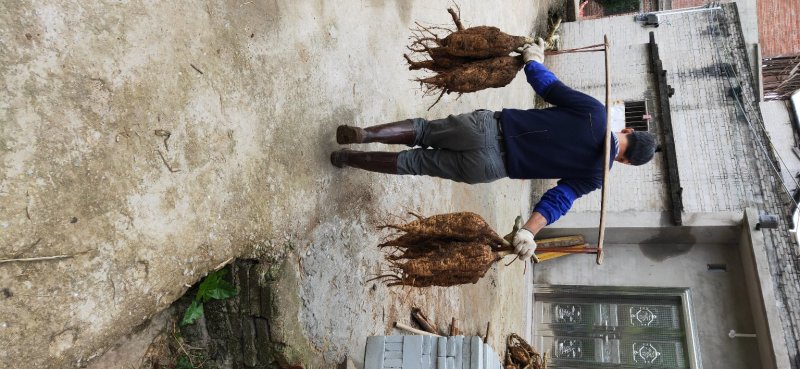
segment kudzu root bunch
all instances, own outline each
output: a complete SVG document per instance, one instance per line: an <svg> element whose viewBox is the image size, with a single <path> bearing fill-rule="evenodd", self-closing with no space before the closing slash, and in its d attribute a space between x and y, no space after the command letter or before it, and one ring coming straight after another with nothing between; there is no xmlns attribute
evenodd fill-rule
<svg viewBox="0 0 800 369"><path fill-rule="evenodd" d="M427 218L421 217L405 224L380 226L381 229L392 229L398 231L396 237L378 245L382 247L393 247L395 252L385 256L394 272L377 278L388 278L388 286L405 285L418 287L439 286L450 286L469 283L476 283L491 267L501 257L496 250L504 241L479 215L469 212L462 212L435 215Z"/></svg>
<svg viewBox="0 0 800 369"><path fill-rule="evenodd" d="M427 69L435 73L431 76L417 79L426 95L440 93L432 108L445 93L455 92L459 94L506 86L525 64L519 55L513 56L509 55L521 46L534 41L528 37L510 35L493 26L480 26L464 28L458 15L453 9L448 9L456 26L456 30L439 27L426 27L418 23L416 28L412 30L412 41L408 48L412 52L412 56L404 55L409 64L409 70Z"/></svg>

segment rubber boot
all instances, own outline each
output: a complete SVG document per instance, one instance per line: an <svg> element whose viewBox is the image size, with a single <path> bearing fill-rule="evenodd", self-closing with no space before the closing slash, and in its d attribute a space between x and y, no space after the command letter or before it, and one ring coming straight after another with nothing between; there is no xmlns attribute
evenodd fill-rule
<svg viewBox="0 0 800 369"><path fill-rule="evenodd" d="M363 152L346 149L342 149L331 153L330 158L332 165L341 168L348 166L374 172L390 174L397 174L397 159L399 153L393 152Z"/></svg>
<svg viewBox="0 0 800 369"><path fill-rule="evenodd" d="M339 144L371 143L376 142L388 144L402 144L409 145L413 144L416 135L413 124L411 120L404 120L363 128L344 125L337 127L336 139Z"/></svg>

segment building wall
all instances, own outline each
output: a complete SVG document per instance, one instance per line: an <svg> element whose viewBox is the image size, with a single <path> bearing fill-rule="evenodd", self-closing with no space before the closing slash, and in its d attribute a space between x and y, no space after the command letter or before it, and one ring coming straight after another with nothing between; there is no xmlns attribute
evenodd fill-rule
<svg viewBox="0 0 800 369"><path fill-rule="evenodd" d="M597 266L592 256L574 255L546 261L535 266L534 283L548 285L628 286L635 287L689 287L691 291L703 368L755 369L760 367L756 345L749 339L731 339L726 335L732 328L740 333L753 333L754 328L743 277L742 264L735 245L710 244L686 245L612 245L608 246L604 264ZM664 248L680 248L684 253L664 260L662 254ZM709 272L707 264L727 264L727 272Z"/></svg>
<svg viewBox="0 0 800 369"><path fill-rule="evenodd" d="M571 48L597 43L607 33L612 43L612 95L616 98L627 98L652 89L642 49L648 41L648 32L653 31L666 69L668 82L676 91L670 102L679 170L683 189L684 215L737 211L753 205L761 212L779 215L779 228L762 230L768 244L767 251L779 309L782 317L793 368L800 368L800 265L800 250L785 231L791 227L790 216L794 206L786 194L780 175L773 170L774 154L763 148L768 145L766 129L779 128L770 134L778 143L787 133L785 123L770 120L777 114L774 105L757 105L748 59L750 55L743 32L736 26L739 21L737 9L732 4L723 4L725 12L714 18L703 12L668 15L659 28L643 28L625 16L562 24L562 48ZM611 172L609 213L638 212L667 212L666 181L662 155L657 154L653 163L638 168L618 165ZM602 56L595 54L569 54L547 57L546 64L566 83L603 101ZM569 225L571 214L590 215L599 212L600 196L598 191L576 201L572 211L554 226ZM533 201L552 185L552 180L534 182ZM740 104L730 93L732 86L742 98ZM728 78L723 71L733 69L738 78ZM675 266L674 259L669 259L666 265ZM728 69L721 67L727 63L733 67ZM784 157L785 148L777 151Z"/></svg>
<svg viewBox="0 0 800 369"><path fill-rule="evenodd" d="M670 106L685 212L739 211L748 205L761 201L758 174L749 163L743 162L752 148L753 135L731 95L731 83L724 75L726 62L744 78L745 82L752 81L745 53L742 34L737 31L735 12L717 12L717 16L705 11L669 15L669 22L657 28L643 27L626 16L604 18L600 20L567 23L563 26L562 48L585 46L602 41L602 34L608 34L611 42L611 61L612 99L647 99L655 106L655 98L646 45L651 31L655 32L668 82L676 90L670 101ZM612 169L609 211L615 212L635 210L654 211L666 209L669 199L666 195L664 157L659 152L651 163L640 167L617 165ZM602 53L582 53L547 57L546 64L564 82L604 101L604 77ZM576 201L573 212L595 212L599 210L600 194L596 192ZM552 182L538 183L536 192L540 193L551 186ZM732 58L725 50L736 50L739 58ZM752 84L744 83L742 93L752 90ZM661 128L656 115L655 132ZM713 35L708 29L715 29L719 35Z"/></svg>

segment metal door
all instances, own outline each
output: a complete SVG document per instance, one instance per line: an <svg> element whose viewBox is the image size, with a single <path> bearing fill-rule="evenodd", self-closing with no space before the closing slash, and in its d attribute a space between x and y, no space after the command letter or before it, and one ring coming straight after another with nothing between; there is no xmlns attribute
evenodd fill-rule
<svg viewBox="0 0 800 369"><path fill-rule="evenodd" d="M690 365L687 354L682 302L679 298L643 296L618 296L603 294L579 296L575 294L563 295L556 294L537 294L534 306L534 344L539 350L548 352L548 368L620 368L689 369Z"/></svg>

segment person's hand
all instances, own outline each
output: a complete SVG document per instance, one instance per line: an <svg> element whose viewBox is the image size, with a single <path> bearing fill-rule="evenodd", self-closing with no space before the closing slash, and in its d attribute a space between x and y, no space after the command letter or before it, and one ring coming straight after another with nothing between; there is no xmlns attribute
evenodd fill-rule
<svg viewBox="0 0 800 369"><path fill-rule="evenodd" d="M544 41L540 36L535 43L531 44L527 44L517 49L522 55L523 59L526 64L531 61L536 61L543 64L544 58L544 53L545 45Z"/></svg>
<svg viewBox="0 0 800 369"><path fill-rule="evenodd" d="M534 235L528 230L523 228L518 230L513 239L513 244L515 251L519 256L522 261L526 261L533 256L537 246L534 240Z"/></svg>

